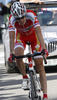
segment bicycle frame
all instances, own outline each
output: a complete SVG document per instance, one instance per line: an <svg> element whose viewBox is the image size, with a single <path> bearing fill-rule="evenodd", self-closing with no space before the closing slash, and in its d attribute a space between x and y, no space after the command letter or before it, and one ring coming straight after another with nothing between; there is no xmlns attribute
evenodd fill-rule
<svg viewBox="0 0 57 100"><path fill-rule="evenodd" d="M31 86L30 90L31 94L30 93L31 97L29 95L29 99L30 98L33 100L41 100L41 98L39 94L39 93L41 90L41 89L38 78L37 77L36 72L33 66L33 62L31 56L29 59L28 57L29 67L29 73L31 85L29 86ZM37 83L38 81L38 85Z"/></svg>
<svg viewBox="0 0 57 100"><path fill-rule="evenodd" d="M41 90L40 84L39 83L39 79L37 77L36 72L33 66L33 64L32 57L28 57L29 69L30 82L30 87L31 85L30 90L29 94L30 92L29 97L30 98L33 100L41 100L41 95L40 97L39 93ZM30 48L30 44L29 47L29 54L31 54ZM38 85L37 83L38 81Z"/></svg>

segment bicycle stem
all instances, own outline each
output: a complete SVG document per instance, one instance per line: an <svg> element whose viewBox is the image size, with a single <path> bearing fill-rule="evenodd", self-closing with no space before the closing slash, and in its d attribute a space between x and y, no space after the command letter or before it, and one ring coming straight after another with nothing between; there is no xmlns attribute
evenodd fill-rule
<svg viewBox="0 0 57 100"><path fill-rule="evenodd" d="M29 67L29 71L33 71L33 66L32 57L29 57L28 59Z"/></svg>

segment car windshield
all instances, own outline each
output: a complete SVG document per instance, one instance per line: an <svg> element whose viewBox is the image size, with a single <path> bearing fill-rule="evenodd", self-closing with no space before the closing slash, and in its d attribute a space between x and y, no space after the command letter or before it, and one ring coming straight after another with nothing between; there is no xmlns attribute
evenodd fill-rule
<svg viewBox="0 0 57 100"><path fill-rule="evenodd" d="M47 26L53 25L57 25L57 8L53 7L54 8L49 7L51 8L42 8L38 11L37 11L36 15L37 13L37 17L39 21L41 26L46 25L44 26L49 25Z"/></svg>

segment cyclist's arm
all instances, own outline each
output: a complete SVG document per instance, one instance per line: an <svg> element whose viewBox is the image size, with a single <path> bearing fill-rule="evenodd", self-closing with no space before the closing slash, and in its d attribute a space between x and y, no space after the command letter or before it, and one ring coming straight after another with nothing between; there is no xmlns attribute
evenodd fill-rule
<svg viewBox="0 0 57 100"><path fill-rule="evenodd" d="M10 54L14 54L14 48L15 36L15 31L9 31L9 35L10 43Z"/></svg>
<svg viewBox="0 0 57 100"><path fill-rule="evenodd" d="M31 13L31 17L35 20L33 20L34 30L35 28L35 33L36 33L38 38L41 45L42 49L45 49L45 45L42 34L39 22L35 13L36 12L31 11L32 15Z"/></svg>
<svg viewBox="0 0 57 100"><path fill-rule="evenodd" d="M35 27L35 31L37 35L41 45L42 49L46 49L45 46L45 44L43 38L41 31L41 30L40 26L36 26L38 27Z"/></svg>

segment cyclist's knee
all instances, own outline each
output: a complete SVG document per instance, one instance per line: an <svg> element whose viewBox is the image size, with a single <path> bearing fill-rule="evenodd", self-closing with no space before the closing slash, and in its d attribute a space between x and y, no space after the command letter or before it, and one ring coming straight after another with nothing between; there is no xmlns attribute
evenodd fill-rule
<svg viewBox="0 0 57 100"><path fill-rule="evenodd" d="M23 63L22 59L16 59L16 64L19 66L21 66L22 62Z"/></svg>
<svg viewBox="0 0 57 100"><path fill-rule="evenodd" d="M16 59L16 62L22 63L23 61L21 57L20 59Z"/></svg>
<svg viewBox="0 0 57 100"><path fill-rule="evenodd" d="M44 72L45 71L44 68L43 63L43 59L40 59L36 60L35 64L37 72L40 73Z"/></svg>
<svg viewBox="0 0 57 100"><path fill-rule="evenodd" d="M39 73L43 73L45 71L43 65L38 65L36 68L37 72Z"/></svg>

